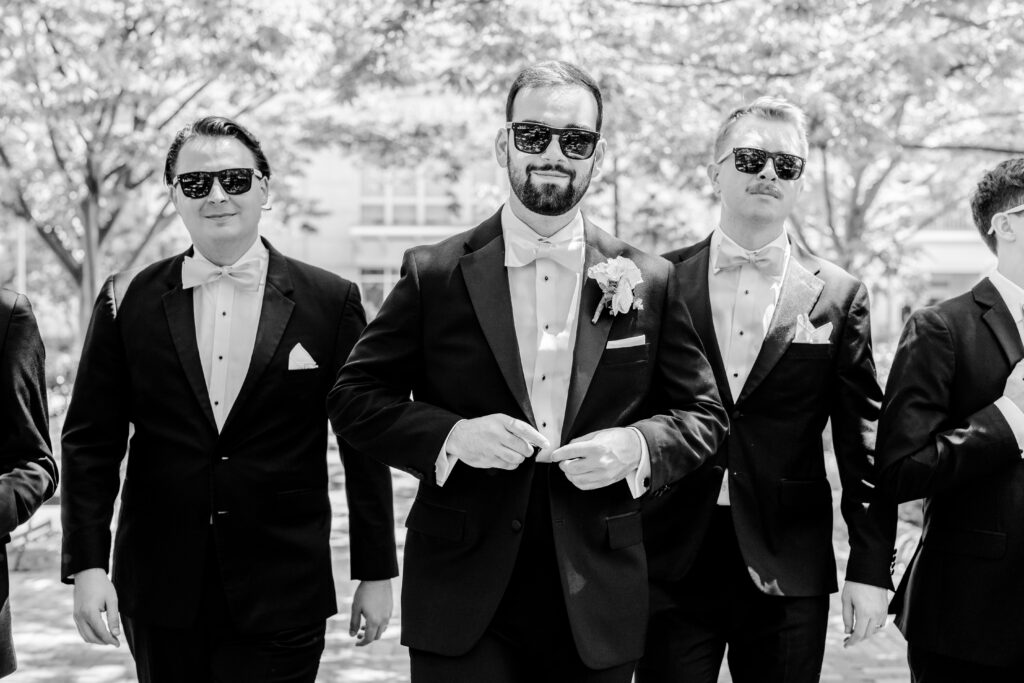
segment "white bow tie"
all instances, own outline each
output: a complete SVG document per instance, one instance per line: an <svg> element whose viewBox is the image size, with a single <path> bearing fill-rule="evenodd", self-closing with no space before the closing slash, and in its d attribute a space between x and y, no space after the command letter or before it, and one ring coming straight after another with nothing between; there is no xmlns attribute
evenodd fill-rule
<svg viewBox="0 0 1024 683"><path fill-rule="evenodd" d="M732 243L723 240L720 245L714 268L715 273L748 264L753 266L767 275L772 276L781 276L784 264L785 249L777 245L768 245L754 251L748 251Z"/></svg>
<svg viewBox="0 0 1024 683"><path fill-rule="evenodd" d="M205 285L224 277L236 287L242 290L258 290L260 277L260 263L258 257L230 266L218 266L207 261L203 261L190 257L185 257L182 264L182 289L188 289Z"/></svg>
<svg viewBox="0 0 1024 683"><path fill-rule="evenodd" d="M582 255L583 241L573 240L557 244L545 242L511 238L506 240L505 267L520 267L528 265L540 258L545 258L553 261L573 272L578 273L582 271L583 262Z"/></svg>

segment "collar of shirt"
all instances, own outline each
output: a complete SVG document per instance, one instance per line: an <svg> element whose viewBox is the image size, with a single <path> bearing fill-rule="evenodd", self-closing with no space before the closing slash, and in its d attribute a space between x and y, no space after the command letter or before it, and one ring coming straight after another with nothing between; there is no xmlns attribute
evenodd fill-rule
<svg viewBox="0 0 1024 683"><path fill-rule="evenodd" d="M997 290L1010 312L1016 324L1019 326L1024 318L1024 289L1010 280L1005 276L997 271L988 276L990 280Z"/></svg>
<svg viewBox="0 0 1024 683"><path fill-rule="evenodd" d="M254 258L259 260L260 269L259 286L264 287L267 275L269 264L269 250L258 236L253 244L233 263L224 265L231 266ZM197 246L193 244L193 257L198 261L209 263L216 266L214 263L204 256Z"/></svg>
<svg viewBox="0 0 1024 683"><path fill-rule="evenodd" d="M757 250L748 250L738 244L727 235L719 227L712 233L710 245L709 264L712 275L718 275L720 271L715 269L714 265L717 261L721 244L725 241L735 245L737 249L750 252L756 252L769 247L783 248L783 267L778 276L770 276L773 278L777 277L779 281L783 280L790 259L792 248L785 229L777 237Z"/></svg>
<svg viewBox="0 0 1024 683"><path fill-rule="evenodd" d="M501 211L501 221L503 236L506 245L519 244L529 249L535 248L538 243L550 245L570 251L576 257L573 262L578 264L574 271L578 273L582 272L585 252L585 232L582 214L577 207L573 216L566 225L549 237L542 237L515 215L507 202ZM509 254L510 248L506 247L505 266L510 267Z"/></svg>

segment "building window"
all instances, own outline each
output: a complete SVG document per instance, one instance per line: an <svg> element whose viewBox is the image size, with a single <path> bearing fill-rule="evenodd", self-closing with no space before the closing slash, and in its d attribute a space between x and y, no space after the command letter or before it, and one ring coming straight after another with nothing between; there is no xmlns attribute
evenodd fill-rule
<svg viewBox="0 0 1024 683"><path fill-rule="evenodd" d="M495 203L490 197L477 197L480 193L474 190L481 174L470 170L463 178L455 179L446 174L440 166L425 164L414 169L367 167L363 168L360 204L360 224L366 226L447 226L472 224L481 214L488 215L494 210ZM477 206L478 199L487 199L488 206L482 208ZM489 169L492 183L494 172Z"/></svg>
<svg viewBox="0 0 1024 683"><path fill-rule="evenodd" d="M364 268L360 269L359 285L364 309L369 321L374 318L387 295L399 279L399 272L397 268L385 267L387 268Z"/></svg>

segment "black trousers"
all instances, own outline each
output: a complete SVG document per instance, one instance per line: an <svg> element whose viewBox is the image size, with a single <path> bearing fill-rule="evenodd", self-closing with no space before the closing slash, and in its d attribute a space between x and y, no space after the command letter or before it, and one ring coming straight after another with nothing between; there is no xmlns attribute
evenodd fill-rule
<svg viewBox="0 0 1024 683"><path fill-rule="evenodd" d="M727 645L731 678L737 683L815 683L819 680L823 658L829 605L828 596L786 597L765 595L754 586L739 550L729 508L719 506L713 514L712 524L691 570L683 580L676 582L651 582L651 612L645 654L638 667L637 683L716 683Z"/></svg>
<svg viewBox="0 0 1024 683"><path fill-rule="evenodd" d="M239 632L233 624L229 613L213 545L211 528L200 610L194 623L184 628L165 627L122 614L122 622L127 642L135 660L140 683L314 683L325 644L326 622L322 620L304 627L256 635ZM288 599L284 596L269 595L266 599Z"/></svg>
<svg viewBox="0 0 1024 683"><path fill-rule="evenodd" d="M601 670L590 669L581 660L572 635L557 565L550 513L548 480L550 476L565 476L552 464L538 462L523 530L523 539L510 582L494 619L482 638L467 654L457 657L449 657L410 648L411 671L413 683L585 683L630 683L635 662Z"/></svg>
<svg viewBox="0 0 1024 683"><path fill-rule="evenodd" d="M995 667L948 656L924 649L908 642L908 661L914 683L963 683L977 681L987 683L1019 683L1024 680L1024 661L1013 667Z"/></svg>

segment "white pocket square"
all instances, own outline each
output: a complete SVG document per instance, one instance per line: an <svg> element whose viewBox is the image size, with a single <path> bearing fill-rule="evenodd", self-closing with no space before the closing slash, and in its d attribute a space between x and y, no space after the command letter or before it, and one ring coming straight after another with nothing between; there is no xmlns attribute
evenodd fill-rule
<svg viewBox="0 0 1024 683"><path fill-rule="evenodd" d="M645 342L645 335L641 335L637 336L607 341L606 349L626 348L643 345Z"/></svg>
<svg viewBox="0 0 1024 683"><path fill-rule="evenodd" d="M294 346L289 355L288 370L298 370L315 369L319 367L310 354L305 350L300 342Z"/></svg>
<svg viewBox="0 0 1024 683"><path fill-rule="evenodd" d="M827 322L816 329L804 314L800 314L797 318L794 339L794 343L827 344L830 342L830 338L833 328L832 322Z"/></svg>

